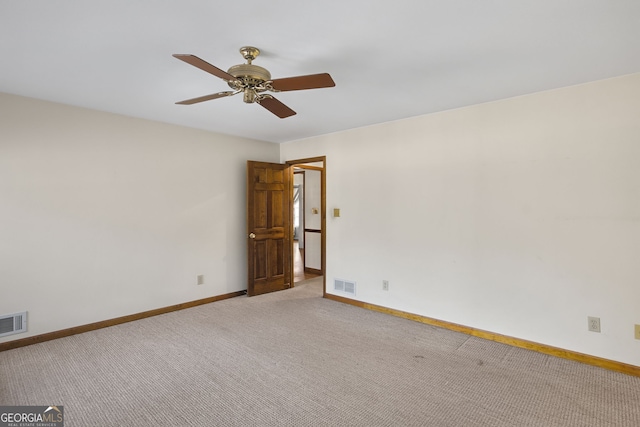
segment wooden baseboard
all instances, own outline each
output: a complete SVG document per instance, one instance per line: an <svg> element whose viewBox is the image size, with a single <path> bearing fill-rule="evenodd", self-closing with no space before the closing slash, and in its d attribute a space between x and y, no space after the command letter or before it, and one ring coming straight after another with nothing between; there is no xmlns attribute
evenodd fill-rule
<svg viewBox="0 0 640 427"><path fill-rule="evenodd" d="M634 376L640 377L640 366L636 366L560 348L516 338L457 324L410 313L335 295L325 293L325 298L362 308L387 314L439 327L485 339L553 356L575 361L594 366Z"/></svg>
<svg viewBox="0 0 640 427"><path fill-rule="evenodd" d="M304 270L305 273L321 275L323 274L321 270L308 267L305 267Z"/></svg>
<svg viewBox="0 0 640 427"><path fill-rule="evenodd" d="M243 291L238 291L230 293L175 305L111 319L61 330L33 336L2 343L0 343L0 352L52 340L99 329L146 318L210 303L243 295L247 292Z"/></svg>

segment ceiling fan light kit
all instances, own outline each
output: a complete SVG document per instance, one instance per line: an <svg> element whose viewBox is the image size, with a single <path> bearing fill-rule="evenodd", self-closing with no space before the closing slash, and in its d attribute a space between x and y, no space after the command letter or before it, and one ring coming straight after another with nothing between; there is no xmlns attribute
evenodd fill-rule
<svg viewBox="0 0 640 427"><path fill-rule="evenodd" d="M274 92L302 90L331 87L335 86L335 82L328 73L291 77L272 80L270 72L264 68L251 63L260 53L260 49L250 46L240 47L240 52L247 63L232 66L226 72L193 55L187 54L176 54L172 56L226 81L232 91L225 91L177 102L181 105L187 105L243 93L243 102L248 103L256 103L262 106L280 118L287 118L297 113L271 95L263 92Z"/></svg>

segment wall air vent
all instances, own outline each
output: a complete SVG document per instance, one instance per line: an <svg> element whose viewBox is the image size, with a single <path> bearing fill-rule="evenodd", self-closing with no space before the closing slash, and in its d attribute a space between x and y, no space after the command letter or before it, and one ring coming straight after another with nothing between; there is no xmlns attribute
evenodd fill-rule
<svg viewBox="0 0 640 427"><path fill-rule="evenodd" d="M356 284L355 282L339 279L334 279L334 290L350 294L355 295L356 291Z"/></svg>
<svg viewBox="0 0 640 427"><path fill-rule="evenodd" d="M0 315L0 337L26 332L27 330L27 312L18 313L9 315Z"/></svg>

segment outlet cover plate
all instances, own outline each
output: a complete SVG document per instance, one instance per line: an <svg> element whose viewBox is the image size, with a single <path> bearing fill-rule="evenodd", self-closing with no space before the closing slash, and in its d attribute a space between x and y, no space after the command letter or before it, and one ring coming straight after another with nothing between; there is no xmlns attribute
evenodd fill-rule
<svg viewBox="0 0 640 427"><path fill-rule="evenodd" d="M598 317L593 317L589 316L588 319L588 330L592 332L596 332L600 333L601 331L600 322L600 318Z"/></svg>

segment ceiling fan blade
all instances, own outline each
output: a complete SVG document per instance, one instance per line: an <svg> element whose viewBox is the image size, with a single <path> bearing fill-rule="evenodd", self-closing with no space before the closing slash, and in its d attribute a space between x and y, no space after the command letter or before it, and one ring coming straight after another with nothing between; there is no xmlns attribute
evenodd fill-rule
<svg viewBox="0 0 640 427"><path fill-rule="evenodd" d="M292 116L297 113L291 109L287 106L275 98L269 95L266 95L256 100L259 104L280 118L286 118Z"/></svg>
<svg viewBox="0 0 640 427"><path fill-rule="evenodd" d="M230 74L224 71L205 61L194 55L186 54L174 54L173 56L178 59L203 70L226 81L232 81L237 79Z"/></svg>
<svg viewBox="0 0 640 427"><path fill-rule="evenodd" d="M278 91L286 91L301 90L330 87L334 87L335 83L328 73L317 74L277 79L271 81L271 86Z"/></svg>
<svg viewBox="0 0 640 427"><path fill-rule="evenodd" d="M175 104L184 105L189 105L201 102L215 99L227 96L235 95L239 91L224 91L226 92L221 92L213 94L190 99L178 102Z"/></svg>

